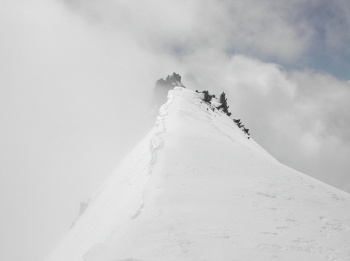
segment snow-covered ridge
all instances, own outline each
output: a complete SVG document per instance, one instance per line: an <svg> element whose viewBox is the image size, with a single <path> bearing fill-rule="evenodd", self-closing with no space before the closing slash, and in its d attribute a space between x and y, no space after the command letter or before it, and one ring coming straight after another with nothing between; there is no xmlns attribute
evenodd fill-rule
<svg viewBox="0 0 350 261"><path fill-rule="evenodd" d="M345 193L283 165L271 156L252 139L247 139L246 135L236 126L230 117L217 110L211 110L209 104L202 102L201 94L176 86L168 95L168 102L160 108L155 127L150 132L126 158L115 171L97 191L90 201L88 207L63 241L47 259L47 261L149 261L186 260L308 260L350 260L350 195Z"/></svg>
<svg viewBox="0 0 350 261"><path fill-rule="evenodd" d="M246 150L249 150L253 153L258 153L263 157L273 161L277 161L271 155L253 140L247 140L247 135L234 123L233 119L228 116L221 110L216 110L216 107L220 105L220 103L215 101L210 104L203 101L203 94L179 87L175 87L174 90L169 92L169 97L178 97L178 102L181 104L177 106L178 112L178 117L177 121L186 120L189 116L194 120L201 121L205 127L203 129L215 131L233 145L238 144ZM197 126L192 126L192 123L188 124L184 123L189 129L193 127L197 130ZM200 132L196 135L205 137L205 133ZM195 125L195 121L193 121L193 125ZM213 100L217 100L215 97Z"/></svg>

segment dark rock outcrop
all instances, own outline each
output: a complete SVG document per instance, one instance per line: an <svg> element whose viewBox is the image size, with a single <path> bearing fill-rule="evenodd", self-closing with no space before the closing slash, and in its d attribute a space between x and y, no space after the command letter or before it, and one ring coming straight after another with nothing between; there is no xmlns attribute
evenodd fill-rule
<svg viewBox="0 0 350 261"><path fill-rule="evenodd" d="M165 103L167 101L167 97L168 91L172 89L177 86L185 88L185 87L181 82L181 76L178 74L174 72L172 75L168 75L165 79L165 80L162 78L156 81L155 87L153 93L151 104L155 109L156 113L161 105Z"/></svg>
<svg viewBox="0 0 350 261"><path fill-rule="evenodd" d="M177 86L184 87L185 87L181 82L181 76L178 74L174 72L172 75L168 75L165 80L163 78L159 79L156 83L156 88L160 87L164 87L173 88Z"/></svg>

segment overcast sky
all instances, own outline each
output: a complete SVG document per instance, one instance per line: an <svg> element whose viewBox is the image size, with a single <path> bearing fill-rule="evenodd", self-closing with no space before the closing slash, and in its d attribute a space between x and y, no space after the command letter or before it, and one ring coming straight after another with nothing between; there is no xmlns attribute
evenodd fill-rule
<svg viewBox="0 0 350 261"><path fill-rule="evenodd" d="M350 77L350 4L348 0L291 0L287 1L259 0L232 1L226 0L158 0L141 1L95 0L1 0L0 5L0 199L0 259L9 261L42 260L67 232L71 223L78 214L79 206L112 171L129 150L139 141L152 125L147 114L155 81L173 72L181 74L183 83L191 89L208 90L218 95L225 90L233 116L241 119L250 130L252 137L281 162L350 193L350 84L346 82Z"/></svg>

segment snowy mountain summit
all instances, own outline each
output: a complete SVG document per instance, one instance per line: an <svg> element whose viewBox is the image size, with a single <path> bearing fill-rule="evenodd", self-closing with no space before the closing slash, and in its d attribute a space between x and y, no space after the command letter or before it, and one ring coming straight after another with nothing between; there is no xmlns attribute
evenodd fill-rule
<svg viewBox="0 0 350 261"><path fill-rule="evenodd" d="M213 109L212 105L204 101L204 95L179 86L168 92L168 101L160 108L155 127L150 132L133 150L93 196L87 208L62 242L46 260L52 261L238 261L303 260L307 261L350 260L350 195L346 193L281 164L253 140L248 137L223 110Z"/></svg>

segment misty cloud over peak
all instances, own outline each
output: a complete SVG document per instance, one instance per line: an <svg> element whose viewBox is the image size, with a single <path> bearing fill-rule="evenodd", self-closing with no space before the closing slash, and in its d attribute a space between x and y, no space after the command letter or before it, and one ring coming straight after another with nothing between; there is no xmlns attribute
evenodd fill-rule
<svg viewBox="0 0 350 261"><path fill-rule="evenodd" d="M221 49L229 55L238 53L255 56L265 61L272 61L296 68L302 68L301 63L322 70L328 70L340 77L350 77L349 72L343 67L350 64L343 56L350 55L347 47L350 37L347 29L350 25L350 7L346 1L329 2L325 0L308 2L299 0L285 2L248 0L243 2L221 1L208 0L204 1L149 1L145 3L137 3L121 1L103 0L98 2L77 0L73 1L66 1L67 5L85 16L91 21L108 25L133 36L139 43L153 51L166 53L181 57L189 54L200 48L212 48Z"/></svg>

